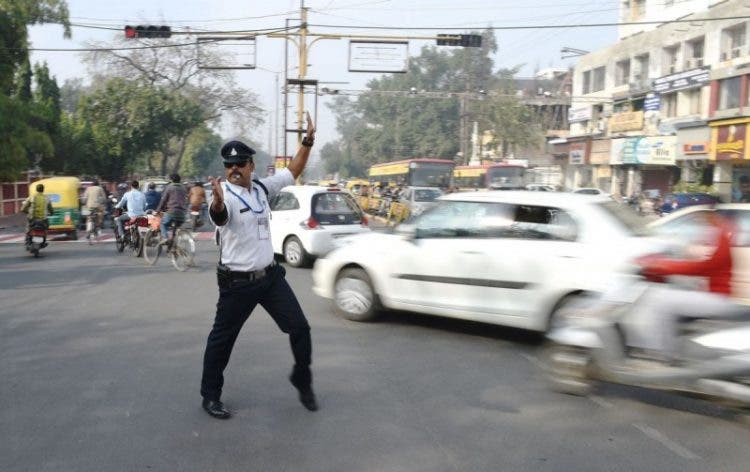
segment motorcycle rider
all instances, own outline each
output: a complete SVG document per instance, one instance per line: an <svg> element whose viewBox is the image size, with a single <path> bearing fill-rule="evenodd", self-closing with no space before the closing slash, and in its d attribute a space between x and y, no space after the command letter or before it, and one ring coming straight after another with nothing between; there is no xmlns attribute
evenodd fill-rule
<svg viewBox="0 0 750 472"><path fill-rule="evenodd" d="M96 228L98 229L102 227L102 223L105 210L106 200L105 192L99 184L99 181L95 179L90 187L88 187L84 193L83 198L86 207L92 215L96 215Z"/></svg>
<svg viewBox="0 0 750 472"><path fill-rule="evenodd" d="M166 242L170 237L168 230L170 224L174 221L177 226L181 225L185 220L185 216L187 204L187 191L185 187L181 182L179 174L175 173L170 176L171 183L165 189L158 207L159 212L166 212L162 218L161 223L161 232L162 242Z"/></svg>
<svg viewBox="0 0 750 472"><path fill-rule="evenodd" d="M44 195L44 184L37 184L35 188L37 193L28 197L23 203L20 211L27 214L26 240L27 244L31 241L30 230L34 223L38 221L43 222L45 230L49 227L47 217L55 212L50 199ZM42 246L46 246L46 241Z"/></svg>
<svg viewBox="0 0 750 472"><path fill-rule="evenodd" d="M120 235L124 235L124 222L128 221L137 217L145 214L146 199L144 195L139 189L139 183L136 179L131 182L131 190L125 193L120 201L116 204L115 208L120 209L127 205L127 211L115 219Z"/></svg>
<svg viewBox="0 0 750 472"><path fill-rule="evenodd" d="M641 268L641 274L648 280L655 282L665 282L666 277L678 275L704 277L708 282L708 290L700 290L681 288L662 283L654 285L647 290L639 301L639 315L634 328L644 344L636 346L659 351L673 361L678 350L678 321L679 317L698 318L706 318L744 313L748 310L737 305L731 300L732 290L731 283L733 262L731 252L733 230L728 221L714 211L707 211L695 217L704 219L707 241L700 241L701 245L707 244L713 248L707 257L695 258L686 257L674 258L659 254L643 256L635 261Z"/></svg>
<svg viewBox="0 0 750 472"><path fill-rule="evenodd" d="M149 182L145 193L146 203L146 210L156 210L160 201L161 197L161 193L156 190L156 186L155 182Z"/></svg>

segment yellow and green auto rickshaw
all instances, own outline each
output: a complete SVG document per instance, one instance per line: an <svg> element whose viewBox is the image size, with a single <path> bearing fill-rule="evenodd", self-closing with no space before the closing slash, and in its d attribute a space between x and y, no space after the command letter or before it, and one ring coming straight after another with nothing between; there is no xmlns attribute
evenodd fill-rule
<svg viewBox="0 0 750 472"><path fill-rule="evenodd" d="M64 233L73 239L77 239L77 228L81 217L80 210L79 190L80 182L77 177L52 177L32 182L29 186L29 194L32 195L36 193L36 187L39 183L44 185L44 193L51 201L54 213L48 217L49 227L48 231L51 233Z"/></svg>

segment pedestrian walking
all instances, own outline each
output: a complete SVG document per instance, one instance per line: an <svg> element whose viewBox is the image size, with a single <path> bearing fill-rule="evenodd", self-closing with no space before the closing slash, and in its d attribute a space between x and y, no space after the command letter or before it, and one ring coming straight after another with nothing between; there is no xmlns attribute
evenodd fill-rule
<svg viewBox="0 0 750 472"><path fill-rule="evenodd" d="M269 202L283 187L294 184L296 178L300 176L307 162L314 139L315 129L308 113L306 136L289 166L274 175L260 180L253 178L255 151L240 141L230 141L221 148L226 182L211 178L213 199L209 211L210 218L217 227L217 240L219 244L219 262L217 268L219 295L214 323L206 344L201 385L202 407L211 416L221 419L229 419L231 414L221 401L224 378L223 373L229 361L232 349L242 327L258 303L269 313L281 330L289 335L294 364L289 380L298 391L300 401L309 411L316 411L318 406L312 386L312 374L310 369L312 345L309 325L294 293L285 278L285 269L275 262L269 227L270 210Z"/></svg>

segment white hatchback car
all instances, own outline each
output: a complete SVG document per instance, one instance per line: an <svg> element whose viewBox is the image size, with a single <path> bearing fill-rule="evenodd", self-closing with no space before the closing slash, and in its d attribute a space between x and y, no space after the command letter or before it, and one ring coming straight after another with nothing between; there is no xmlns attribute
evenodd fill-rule
<svg viewBox="0 0 750 472"><path fill-rule="evenodd" d="M353 197L348 193L336 187L306 186L286 186L270 203L272 213L270 223L272 243L275 253L283 255L287 263L295 267L307 266L313 257L323 256L334 248L337 239L359 233L370 231L367 218Z"/></svg>
<svg viewBox="0 0 750 472"><path fill-rule="evenodd" d="M379 308L400 309L541 331L547 331L552 315L580 292L604 290L611 276L635 257L655 251L656 240L644 237L644 221L629 208L608 198L556 193L516 191L451 193L440 198L437 206L414 219L412 223L400 225L392 234L375 232L346 240L346 244L317 261L313 271L314 291L320 296L331 299L338 314L348 319L362 321L374 318Z"/></svg>

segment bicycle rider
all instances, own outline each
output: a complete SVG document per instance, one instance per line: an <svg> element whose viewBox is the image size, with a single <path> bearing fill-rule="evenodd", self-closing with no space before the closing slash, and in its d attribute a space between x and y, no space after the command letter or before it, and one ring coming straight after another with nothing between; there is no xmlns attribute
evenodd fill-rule
<svg viewBox="0 0 750 472"><path fill-rule="evenodd" d="M187 205L187 191L185 187L181 182L179 174L175 173L170 176L171 183L164 190L157 211L164 213L161 222L161 243L166 242L172 237L169 233L169 226L173 221L178 228L185 220Z"/></svg>
<svg viewBox="0 0 750 472"><path fill-rule="evenodd" d="M83 196L83 200L86 208L89 212L90 218L94 218L95 224L95 228L98 232L102 226L102 223L105 210L106 200L106 196L104 191L100 185L98 180L95 179L90 187L86 189Z"/></svg>

